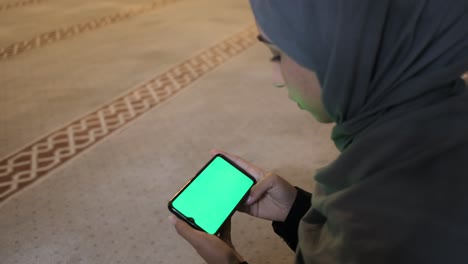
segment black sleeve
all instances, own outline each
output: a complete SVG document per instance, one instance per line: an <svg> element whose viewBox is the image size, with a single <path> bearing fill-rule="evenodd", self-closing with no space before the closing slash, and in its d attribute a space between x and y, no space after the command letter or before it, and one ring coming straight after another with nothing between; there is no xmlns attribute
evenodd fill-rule
<svg viewBox="0 0 468 264"><path fill-rule="evenodd" d="M291 249L295 251L298 241L298 231L299 223L301 219L311 207L311 202L312 194L305 191L297 187L294 187L298 190L297 195L290 211L285 221L283 222L273 221L272 225L274 232L282 238Z"/></svg>

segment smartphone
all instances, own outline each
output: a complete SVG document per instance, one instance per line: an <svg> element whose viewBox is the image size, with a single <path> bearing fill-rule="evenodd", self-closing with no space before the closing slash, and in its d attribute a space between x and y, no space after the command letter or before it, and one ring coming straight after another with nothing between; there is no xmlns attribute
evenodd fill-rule
<svg viewBox="0 0 468 264"><path fill-rule="evenodd" d="M168 206L169 210L194 228L210 234L217 234L224 223L235 212L236 208L247 196L251 188L256 182L255 178L249 174L226 157L220 154L215 156L169 201Z"/></svg>

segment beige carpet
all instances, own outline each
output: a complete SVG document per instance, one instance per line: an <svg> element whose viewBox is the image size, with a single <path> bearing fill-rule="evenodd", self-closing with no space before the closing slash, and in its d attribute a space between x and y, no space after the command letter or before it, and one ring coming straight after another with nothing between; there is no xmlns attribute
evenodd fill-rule
<svg viewBox="0 0 468 264"><path fill-rule="evenodd" d="M247 1L231 0L128 1L123 0L97 1L45 0L40 1L0 0L0 9L0 188L0 260L2 264L29 263L204 263L191 247L179 237L167 221L167 201L209 158L208 151L212 148L221 148L239 155L267 169L276 171L294 183L308 189L312 188L314 171L334 158L337 153L329 139L330 127L320 125L288 99L285 90L271 87L268 50L255 42L255 30ZM235 245L250 263L289 263L294 255L271 230L270 223L237 213L233 221L233 237Z"/></svg>

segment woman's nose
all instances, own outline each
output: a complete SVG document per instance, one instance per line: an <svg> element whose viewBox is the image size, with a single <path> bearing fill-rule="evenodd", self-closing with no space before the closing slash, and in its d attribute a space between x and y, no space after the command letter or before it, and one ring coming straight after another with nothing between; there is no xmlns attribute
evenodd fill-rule
<svg viewBox="0 0 468 264"><path fill-rule="evenodd" d="M280 88L285 86L285 82L283 77L281 69L280 64L279 62L273 62L272 64L273 70L272 68L273 74L273 85L276 87Z"/></svg>

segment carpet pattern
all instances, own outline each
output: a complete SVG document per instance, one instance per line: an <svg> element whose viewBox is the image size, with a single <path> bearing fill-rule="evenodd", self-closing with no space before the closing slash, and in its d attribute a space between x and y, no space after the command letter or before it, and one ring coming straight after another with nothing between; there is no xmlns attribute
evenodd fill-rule
<svg viewBox="0 0 468 264"><path fill-rule="evenodd" d="M218 44L213 46L137 87L125 95L56 131L6 158L0 161L0 203L10 196L26 187L64 163L120 128L126 125L173 95L230 58L256 43L255 38L257 32L254 26L249 26L248 28Z"/></svg>
<svg viewBox="0 0 468 264"><path fill-rule="evenodd" d="M22 7L26 6L40 3L45 1L47 0L22 0L24 1L9 2L11 3L0 4L0 12L5 11L11 9Z"/></svg>
<svg viewBox="0 0 468 264"><path fill-rule="evenodd" d="M31 39L21 41L13 43L4 47L0 48L0 60L11 58L29 50L35 49L55 42L60 41L94 30L110 25L115 24L148 12L156 10L179 0L160 0L140 7L122 11L117 13L108 15L89 21L84 22L66 27L39 34ZM27 1L25 2L19 2L17 5L22 6L32 3L35 3L39 1ZM10 5L0 6L0 12L2 7L6 10L9 6L17 6L11 3Z"/></svg>

